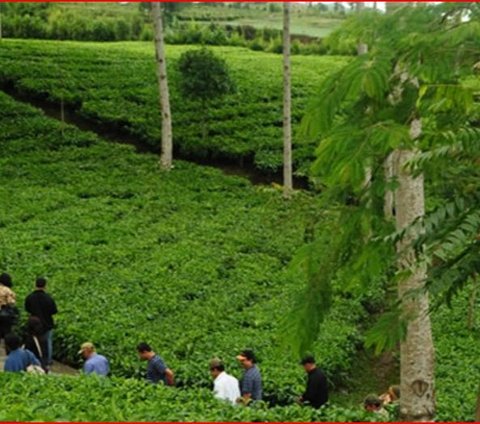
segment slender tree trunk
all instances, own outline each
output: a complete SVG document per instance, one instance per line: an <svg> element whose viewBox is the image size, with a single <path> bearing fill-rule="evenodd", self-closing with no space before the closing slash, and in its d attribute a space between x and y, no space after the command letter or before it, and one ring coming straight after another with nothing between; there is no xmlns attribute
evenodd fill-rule
<svg viewBox="0 0 480 424"><path fill-rule="evenodd" d="M394 195L393 191L387 188L384 195L384 214L387 220L391 219L393 217L394 203ZM391 152L385 160L384 165L384 169L385 183L388 184L392 182L394 176L394 172L393 168L395 159L394 156L394 152Z"/></svg>
<svg viewBox="0 0 480 424"><path fill-rule="evenodd" d="M283 175L284 183L283 192L285 197L289 198L293 190L292 173L292 142L291 119L291 74L290 51L290 3L285 2L283 6L283 19L283 69L284 91L283 125L284 141L284 154Z"/></svg>
<svg viewBox="0 0 480 424"><path fill-rule="evenodd" d="M162 131L161 150L160 165L163 170L170 170L172 166L173 151L172 134L172 128L170 107L168 83L166 65L165 52L163 34L163 28L161 3L155 1L152 5L152 11L154 23L155 37L155 46L157 66L157 75L159 87L161 115L162 117Z"/></svg>
<svg viewBox="0 0 480 424"><path fill-rule="evenodd" d="M410 243L419 235L411 230L397 246L399 271L408 271L407 276L399 282L398 293L404 316L408 319L407 334L400 347L401 359L401 374L400 383L401 387L400 410L401 418L408 421L432 421L435 411L434 386L434 351L430 318L428 313L429 305L428 295L423 289L426 276L426 266L415 264L415 255ZM403 230L424 214L424 186L423 175L413 177L405 165L415 156L415 150L397 150L395 154L396 160L396 169L399 186L395 193L396 220L397 230ZM421 124L419 120L413 120L411 127L412 140L418 138L421 133ZM419 290L415 294L411 295L412 290Z"/></svg>
<svg viewBox="0 0 480 424"><path fill-rule="evenodd" d="M365 43L361 40L359 40L359 42L357 45L357 54L360 55L367 54L368 52L368 44ZM365 7L365 3L363 2L360 2L356 3L356 9L357 13L362 11Z"/></svg>

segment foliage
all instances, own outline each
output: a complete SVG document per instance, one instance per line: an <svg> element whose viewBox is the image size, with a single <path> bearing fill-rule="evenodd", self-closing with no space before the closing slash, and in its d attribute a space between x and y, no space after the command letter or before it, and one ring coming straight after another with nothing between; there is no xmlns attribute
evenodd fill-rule
<svg viewBox="0 0 480 424"><path fill-rule="evenodd" d="M402 275L394 273L396 258L393 251L395 243L411 230L387 237L394 232L391 224L384 218L383 201L385 193L396 189L395 181L385 181L384 162L395 149L418 149L419 156L411 165L415 172L428 174L427 188L430 198L440 197L436 189L443 182L427 172L434 167L445 173L442 166L450 148L457 152L460 146L475 146L477 131L473 129L474 95L472 88L466 84L464 78L471 75L480 57L478 46L480 28L476 20L462 22L458 18L466 6L446 5L400 9L390 16L383 16L378 23L373 19L370 26L360 25L362 31L356 35L363 38L364 31L375 31L375 41L368 55L359 56L325 80L304 122L306 133L320 141L312 172L322 183L325 204L339 209L338 219L332 226L348 234L344 243L338 244L337 253L318 251L321 267L335 267L336 272L331 278L348 287L354 282L366 287L373 282L383 281L393 287ZM452 226L439 231L439 221L419 223L421 229L426 226L427 235L436 239L429 249L443 262L447 262L447 256L458 264L457 275L463 279L478 266L478 247L476 239L479 223L477 209L464 209ZM386 347L396 342L384 333L385 321L381 321L369 339ZM409 133L412 118L422 119L422 138L414 144ZM439 281L437 273L432 273L431 289L436 295L441 284L456 284L451 274ZM462 168L461 174L478 178L478 171L471 173L478 156L471 157L466 150L464 154L471 163ZM307 292L323 298L322 290L315 290L316 281L308 281ZM423 237L417 242L417 250L422 257L427 239ZM396 336L404 334L402 322L396 322ZM446 218L445 210L452 209L451 205L441 205L439 215ZM388 322L393 323L398 314L392 313ZM470 4L473 17L478 5ZM458 186L458 180L446 184ZM361 14L358 22L366 24ZM330 289L327 284L322 286L324 291ZM332 254L336 260L332 266Z"/></svg>
<svg viewBox="0 0 480 424"><path fill-rule="evenodd" d="M235 88L234 84L230 76L228 67L224 59L217 56L209 49L204 48L197 50L192 50L184 52L180 57L178 61L178 67L180 74L180 89L184 97L188 99L199 100L203 103L234 92Z"/></svg>
<svg viewBox="0 0 480 424"><path fill-rule="evenodd" d="M12 83L19 92L57 103L63 98L66 104L91 121L106 124L115 130L124 131L155 148L159 145L161 134L154 62L151 43L118 43L114 44L24 41L4 40L0 54L0 82ZM175 144L179 153L190 157L203 158L207 157L254 163L257 168L269 171L278 171L282 165L282 73L281 56L253 52L239 48L212 48L216 55L225 58L238 91L212 102L206 124L209 129L209 137L204 139L199 129L205 122L203 115L198 113L198 105L184 100L179 89L178 58L190 48L183 46L167 47L168 69L173 125L175 129ZM310 91L327 75L347 60L330 57L297 57L292 58L293 80L293 129L297 131ZM300 171L308 166L313 156L313 144L303 143L300 137L294 137L294 167Z"/></svg>
<svg viewBox="0 0 480 424"><path fill-rule="evenodd" d="M285 203L277 190L252 186L241 177L226 177L219 171L178 161L170 175L158 174L155 155L134 153L131 147L105 143L91 133L81 131L48 118L33 108L21 105L0 94L0 142L3 154L0 160L0 197L11 200L0 205L0 268L14 275L14 289L21 300L27 295L36 276L45 275L49 281L49 288L59 307L54 349L57 357L74 365L79 365L78 347L84 340L90 340L110 359L113 376L140 377L145 367L136 357L135 345L142 340L149 341L175 372L180 387L211 387L207 361L213 356L223 357L231 373L239 376L240 371L234 359L236 352L247 346L255 349L260 359L266 397L270 403L288 404L303 388L304 376L296 358L283 351L278 335L280 320L298 286L298 279L284 270L294 250L303 243L305 224L319 211L315 199L307 194L299 194L292 203ZM331 318L327 320L314 349L333 386L344 381L360 338L357 325L364 313L358 298L346 299L335 298Z"/></svg>
<svg viewBox="0 0 480 424"><path fill-rule="evenodd" d="M2 7L3 36L10 38L30 38L87 41L118 41L131 40L152 41L150 3L131 4L127 3L102 5L97 3L69 3L45 5L5 3ZM231 15L228 7L214 7L215 12L220 12L220 17L208 12L204 13L205 4L164 3L164 15L166 22L167 34L165 38L167 43L182 44L228 45L250 47L261 45L261 50L268 50L270 41L281 34L281 13L274 17L260 10L256 12L244 10ZM313 10L308 11L303 7L294 17L294 28L298 33L297 40L299 45L296 53L309 54L323 52L321 42L317 37L322 36L338 25L338 21L327 16L321 16Z"/></svg>
<svg viewBox="0 0 480 424"><path fill-rule="evenodd" d="M0 399L0 421L108 421L151 422L155 421L186 422L192 421L213 422L217 421L228 422L239 421L243 422L326 421L375 421L375 416L364 413L360 408L353 410L333 406L319 410L307 407L294 406L268 408L262 403L249 408L232 406L226 403L214 399L210 390L204 389L196 389L182 390L150 385L130 379L85 377L35 376L10 373L1 373L0 380L4 393Z"/></svg>

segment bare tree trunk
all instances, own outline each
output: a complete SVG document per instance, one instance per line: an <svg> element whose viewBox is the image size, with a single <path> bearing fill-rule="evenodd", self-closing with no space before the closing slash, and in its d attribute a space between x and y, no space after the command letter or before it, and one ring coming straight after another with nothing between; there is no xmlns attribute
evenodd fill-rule
<svg viewBox="0 0 480 424"><path fill-rule="evenodd" d="M357 46L357 54L360 55L367 54L368 52L368 45L361 40L360 40ZM363 2L360 2L356 3L356 9L357 13L362 11L365 7L365 3Z"/></svg>
<svg viewBox="0 0 480 424"><path fill-rule="evenodd" d="M428 295L423 289L426 276L426 266L416 264L414 251L410 246L411 242L418 236L414 231L410 231L397 246L399 271L408 271L407 276L399 282L398 293L404 316L408 319L407 334L400 347L401 359L401 382L400 415L402 419L409 421L432 421L435 411L434 386L434 351L430 318L428 313L429 305ZM396 168L399 186L395 193L396 220L397 230L403 230L424 214L424 186L423 175L413 177L405 165L415 156L415 150L396 150ZM421 133L421 124L419 120L414 120L411 125L411 139L417 139ZM415 290L419 291L412 296L411 292Z"/></svg>
<svg viewBox="0 0 480 424"><path fill-rule="evenodd" d="M170 170L172 166L173 151L172 134L172 128L170 107L168 83L166 65L165 52L163 34L163 28L161 3L155 1L152 5L152 11L154 23L155 37L155 44L157 67L157 75L159 87L161 115L162 115L162 133L161 148L160 167L164 170Z"/></svg>
<svg viewBox="0 0 480 424"><path fill-rule="evenodd" d="M284 184L283 191L284 197L289 198L293 190L292 171L292 142L291 119L291 74L290 51L290 3L285 2L283 6L284 15L283 13L283 69L284 91L283 125L284 141L284 147L283 174Z"/></svg>
<svg viewBox="0 0 480 424"><path fill-rule="evenodd" d="M394 196L393 191L387 188L384 195L384 214L387 220L391 219L393 217L394 203ZM391 152L385 160L384 165L384 169L385 183L388 184L392 182L394 175L394 170L393 168L395 160L394 155L395 152Z"/></svg>

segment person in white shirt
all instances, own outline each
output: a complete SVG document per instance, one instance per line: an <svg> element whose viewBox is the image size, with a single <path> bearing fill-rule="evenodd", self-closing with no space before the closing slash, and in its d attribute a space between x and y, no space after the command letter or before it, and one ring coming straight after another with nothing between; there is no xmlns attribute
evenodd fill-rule
<svg viewBox="0 0 480 424"><path fill-rule="evenodd" d="M211 375L214 380L214 396L218 399L226 400L235 405L237 403L237 399L241 397L238 380L234 377L226 373L224 365L222 361L216 358L210 361L210 371Z"/></svg>

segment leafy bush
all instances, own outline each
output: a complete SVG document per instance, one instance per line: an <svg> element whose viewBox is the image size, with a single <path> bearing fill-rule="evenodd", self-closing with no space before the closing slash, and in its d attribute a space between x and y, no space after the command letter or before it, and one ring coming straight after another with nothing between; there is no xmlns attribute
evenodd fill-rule
<svg viewBox="0 0 480 424"><path fill-rule="evenodd" d="M365 414L360 408L353 410L336 407L324 408L318 411L308 407L295 406L268 408L263 404L250 407L236 407L214 399L210 390L202 389L179 390L160 386L155 386L129 379L113 378L80 377L36 376L11 373L0 373L0 381L3 391L0 401L0 421L98 421L135 421L139 422L168 421L175 422L182 421L209 422L220 421L225 422L240 421L244 422L327 421L373 421L376 416Z"/></svg>
<svg viewBox="0 0 480 424"><path fill-rule="evenodd" d="M178 67L181 77L179 83L180 89L184 97L195 100L199 100L204 103L208 101L235 92L235 86L230 76L229 70L225 60L217 56L209 49L203 48L198 50L192 50L184 52L180 57L178 61Z"/></svg>

